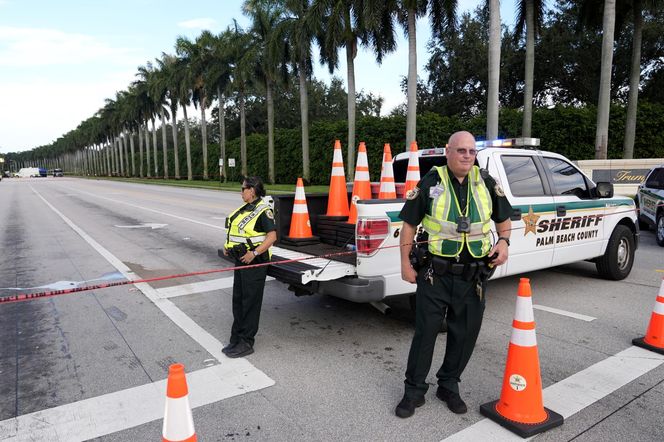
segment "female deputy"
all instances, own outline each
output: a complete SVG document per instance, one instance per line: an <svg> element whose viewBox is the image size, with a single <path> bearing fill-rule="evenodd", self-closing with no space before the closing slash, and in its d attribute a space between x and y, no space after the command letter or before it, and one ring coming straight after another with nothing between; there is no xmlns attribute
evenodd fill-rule
<svg viewBox="0 0 664 442"><path fill-rule="evenodd" d="M246 177L242 185L241 195L245 204L233 212L226 220L226 230L227 238L224 248L224 254L233 257L237 266L256 264L268 262L271 256L269 249L277 238L273 212L262 198L266 194L260 177ZM230 343L221 350L230 358L242 357L253 353L254 339L258 329L263 295L268 265L235 270L233 288L233 321Z"/></svg>

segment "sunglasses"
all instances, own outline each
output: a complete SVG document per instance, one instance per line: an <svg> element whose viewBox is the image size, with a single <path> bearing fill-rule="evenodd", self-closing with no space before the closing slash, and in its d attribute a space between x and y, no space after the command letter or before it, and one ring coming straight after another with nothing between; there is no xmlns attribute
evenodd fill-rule
<svg viewBox="0 0 664 442"><path fill-rule="evenodd" d="M476 149L456 148L455 149L451 149L453 150L457 153L461 155L467 155L474 156L477 154L477 150Z"/></svg>

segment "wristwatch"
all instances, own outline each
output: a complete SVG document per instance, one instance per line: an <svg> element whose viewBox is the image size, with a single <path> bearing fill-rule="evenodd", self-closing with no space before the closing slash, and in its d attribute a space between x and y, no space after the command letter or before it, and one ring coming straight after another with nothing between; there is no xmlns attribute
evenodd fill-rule
<svg viewBox="0 0 664 442"><path fill-rule="evenodd" d="M499 236L498 241L503 240L505 241L509 248L510 245L510 241L509 238L505 237L500 237Z"/></svg>
<svg viewBox="0 0 664 442"><path fill-rule="evenodd" d="M258 250L254 250L251 252L255 255L253 256L257 256L260 254L256 251ZM509 241L508 244L509 246Z"/></svg>

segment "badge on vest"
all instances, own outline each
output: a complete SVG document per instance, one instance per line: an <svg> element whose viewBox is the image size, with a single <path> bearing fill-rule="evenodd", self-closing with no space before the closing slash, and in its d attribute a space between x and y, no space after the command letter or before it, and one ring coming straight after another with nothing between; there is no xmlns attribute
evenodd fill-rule
<svg viewBox="0 0 664 442"><path fill-rule="evenodd" d="M429 196L430 198L434 198L438 197L445 191L445 187L441 184L437 185L429 188Z"/></svg>
<svg viewBox="0 0 664 442"><path fill-rule="evenodd" d="M420 188L416 187L407 192L406 197L407 200L414 200L418 196Z"/></svg>

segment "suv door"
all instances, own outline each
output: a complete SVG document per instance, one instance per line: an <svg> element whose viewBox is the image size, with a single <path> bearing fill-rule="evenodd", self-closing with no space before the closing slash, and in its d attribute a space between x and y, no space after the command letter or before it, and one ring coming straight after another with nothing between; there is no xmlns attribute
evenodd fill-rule
<svg viewBox="0 0 664 442"><path fill-rule="evenodd" d="M649 224L655 226L655 234L657 242L660 246L664 246L664 167L657 167L652 170L646 179L644 184L640 185L638 192L640 214L640 218L646 218Z"/></svg>
<svg viewBox="0 0 664 442"><path fill-rule="evenodd" d="M502 276L550 267L552 262L554 246L547 236L539 231L546 228L555 217L554 202L546 175L541 163L534 155L522 154L496 153L503 168L499 171L502 183L508 183L503 189L513 207L511 244L510 249L510 256L506 264L498 269L505 267L505 272Z"/></svg>
<svg viewBox="0 0 664 442"><path fill-rule="evenodd" d="M553 262L555 266L596 257L601 254L603 239L612 233L612 225L610 230L604 230L607 223L606 216L606 201L594 199L591 190L595 185L570 162L561 158L544 156L542 160L551 181L556 213L556 219L549 229L549 233L552 237L555 245Z"/></svg>

